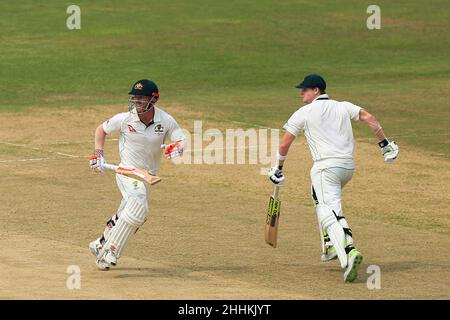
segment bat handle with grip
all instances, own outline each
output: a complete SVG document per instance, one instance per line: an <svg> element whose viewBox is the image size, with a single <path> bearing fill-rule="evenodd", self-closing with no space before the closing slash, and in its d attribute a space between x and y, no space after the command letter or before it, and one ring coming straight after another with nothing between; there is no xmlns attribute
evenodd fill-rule
<svg viewBox="0 0 450 320"><path fill-rule="evenodd" d="M274 187L274 191L273 195L274 199L278 199L279 198L279 194L281 186L277 185Z"/></svg>

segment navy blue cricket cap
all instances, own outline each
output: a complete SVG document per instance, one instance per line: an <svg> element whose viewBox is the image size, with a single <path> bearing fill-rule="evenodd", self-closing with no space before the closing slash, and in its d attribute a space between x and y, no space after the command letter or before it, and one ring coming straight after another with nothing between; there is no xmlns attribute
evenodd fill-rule
<svg viewBox="0 0 450 320"><path fill-rule="evenodd" d="M133 85L129 93L131 95L135 95L152 96L159 97L159 93L157 85L152 81L147 79L142 79L144 80L140 80L133 84Z"/></svg>
<svg viewBox="0 0 450 320"><path fill-rule="evenodd" d="M319 88L323 92L326 88L326 83L325 81L320 75L316 74L311 74L306 76L302 82L295 87L300 89L307 88Z"/></svg>

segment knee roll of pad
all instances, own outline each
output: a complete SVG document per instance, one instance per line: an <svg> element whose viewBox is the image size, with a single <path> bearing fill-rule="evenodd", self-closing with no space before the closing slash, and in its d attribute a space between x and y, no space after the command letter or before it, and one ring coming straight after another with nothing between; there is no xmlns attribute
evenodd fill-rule
<svg viewBox="0 0 450 320"><path fill-rule="evenodd" d="M140 202L136 198L130 197L127 200L127 201L123 211L121 217L124 221L130 225L138 228L144 223L147 216L148 212L147 208Z"/></svg>

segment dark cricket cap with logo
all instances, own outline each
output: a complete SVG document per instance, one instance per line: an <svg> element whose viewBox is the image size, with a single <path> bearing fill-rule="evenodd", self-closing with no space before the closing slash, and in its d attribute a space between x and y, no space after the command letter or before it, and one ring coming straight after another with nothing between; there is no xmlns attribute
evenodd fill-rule
<svg viewBox="0 0 450 320"><path fill-rule="evenodd" d="M154 96L159 97L159 93L157 85L152 81L147 79L142 79L144 80L140 80L133 84L133 85L129 93L131 95L135 95Z"/></svg>
<svg viewBox="0 0 450 320"><path fill-rule="evenodd" d="M326 88L326 83L325 81L320 75L316 74L311 74L306 76L302 82L295 87L298 88L302 88L300 89L307 88L319 88L323 92Z"/></svg>

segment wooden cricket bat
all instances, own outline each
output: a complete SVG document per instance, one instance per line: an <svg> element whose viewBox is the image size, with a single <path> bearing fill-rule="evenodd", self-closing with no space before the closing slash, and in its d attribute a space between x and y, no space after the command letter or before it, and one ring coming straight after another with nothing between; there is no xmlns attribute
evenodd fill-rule
<svg viewBox="0 0 450 320"><path fill-rule="evenodd" d="M279 222L281 202L279 198L280 186L275 186L273 195L270 198L267 214L265 229L265 242L274 248L276 248L277 244L277 235Z"/></svg>
<svg viewBox="0 0 450 320"><path fill-rule="evenodd" d="M152 175L150 171L142 169L130 167L123 167L106 163L102 165L106 169L112 170L119 174L141 181L148 184L153 185L161 181L161 178L160 178L156 176Z"/></svg>

